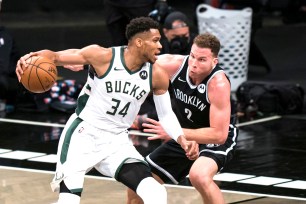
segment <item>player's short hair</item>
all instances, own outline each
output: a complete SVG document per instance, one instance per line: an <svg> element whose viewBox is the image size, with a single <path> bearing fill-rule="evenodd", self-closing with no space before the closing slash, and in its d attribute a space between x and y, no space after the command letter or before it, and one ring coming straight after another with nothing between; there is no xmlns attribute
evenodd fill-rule
<svg viewBox="0 0 306 204"><path fill-rule="evenodd" d="M159 29L159 23L151 18L149 17L139 17L131 20L130 22L126 27L126 36L127 40L129 40L134 36L139 33L147 32L151 30L149 29Z"/></svg>
<svg viewBox="0 0 306 204"><path fill-rule="evenodd" d="M221 45L219 39L215 36L213 34L207 33L203 33L205 34L200 34L197 36L195 38L193 42L196 45L201 48L207 48L211 49L211 50L215 57L217 57L220 50Z"/></svg>

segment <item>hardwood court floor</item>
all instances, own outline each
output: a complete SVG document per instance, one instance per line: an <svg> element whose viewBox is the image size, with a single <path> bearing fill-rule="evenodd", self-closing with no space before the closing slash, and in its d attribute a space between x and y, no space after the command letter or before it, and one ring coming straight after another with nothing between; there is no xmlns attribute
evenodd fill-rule
<svg viewBox="0 0 306 204"><path fill-rule="evenodd" d="M295 116L274 116L238 124L240 131L235 158L221 174L216 175L214 179L222 191L226 202L230 204L238 203L289 204L306 203L306 153L305 149L306 143L306 115L297 115ZM55 159L58 140L65 122L70 115L65 114L45 113L25 113L17 112L0 119L0 128L2 133L0 137L0 204L50 204L56 202L57 194L51 192L50 184L55 168ZM120 204L125 202L125 188L122 184L96 174L95 172L90 172L86 178L82 200L81 204L102 203ZM166 184L168 195L169 204L200 204L201 200L199 195L190 184L188 177L178 186ZM133 140L137 149L149 152L159 144L147 141L146 137L135 134Z"/></svg>
<svg viewBox="0 0 306 204"><path fill-rule="evenodd" d="M52 193L48 182L52 180L52 172L45 171L29 170L8 167L0 167L1 176L0 177L1 182L0 193L0 204L49 204L56 203L57 197L57 193ZM125 203L126 196L125 186L111 179L101 177L87 176L85 180L84 189L81 204L92 204L101 203L106 204ZM201 199L198 193L191 187L179 187L171 185L166 185L168 196L168 204L201 204ZM238 194L236 193L223 192L226 203L256 203L271 204L275 203L284 204L290 203L295 204L302 203L302 201L277 198L271 198L262 196Z"/></svg>

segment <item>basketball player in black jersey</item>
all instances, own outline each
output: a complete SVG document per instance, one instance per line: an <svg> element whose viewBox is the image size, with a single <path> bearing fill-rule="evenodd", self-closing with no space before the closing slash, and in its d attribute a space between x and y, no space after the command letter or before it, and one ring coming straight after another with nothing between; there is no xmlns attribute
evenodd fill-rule
<svg viewBox="0 0 306 204"><path fill-rule="evenodd" d="M187 156L183 149L165 133L159 122L152 119L147 119L147 123L143 124L145 132L154 133L157 135L148 140L161 139L168 141L156 149L149 155L146 158L156 179L162 183L172 183L177 184L189 174L189 178L192 184L201 195L204 203L209 204L213 203L220 204L224 203L224 199L219 187L213 182L213 177L224 168L233 156L237 141L238 131L234 123L234 118L231 118L231 112L235 112L231 106L230 97L231 91L230 86L230 82L223 70L218 64L218 53L220 49L220 42L214 35L208 34L201 34L195 38L189 56L175 55L161 55L153 66L160 66L168 72L174 92L175 112L183 129L186 138L190 141L196 141L199 145L199 150L198 154ZM141 199L134 193L129 190L127 203L142 203Z"/></svg>

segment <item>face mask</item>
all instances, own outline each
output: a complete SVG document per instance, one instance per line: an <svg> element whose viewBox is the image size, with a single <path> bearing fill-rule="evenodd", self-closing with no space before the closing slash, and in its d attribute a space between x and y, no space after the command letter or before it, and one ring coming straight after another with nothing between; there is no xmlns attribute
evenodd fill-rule
<svg viewBox="0 0 306 204"><path fill-rule="evenodd" d="M169 45L170 50L170 54L182 54L187 50L188 46L188 44L189 38L184 36L183 37L179 36L178 36L174 38L170 41L170 47Z"/></svg>

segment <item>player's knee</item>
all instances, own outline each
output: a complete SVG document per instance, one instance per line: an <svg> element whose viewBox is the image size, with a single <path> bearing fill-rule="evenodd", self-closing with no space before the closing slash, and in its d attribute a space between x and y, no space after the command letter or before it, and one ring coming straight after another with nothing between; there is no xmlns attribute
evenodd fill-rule
<svg viewBox="0 0 306 204"><path fill-rule="evenodd" d="M190 181L195 188L199 188L200 187L206 189L207 189L211 182L213 182L213 177L212 177L207 174L202 174L198 172L194 171L190 171L189 176Z"/></svg>
<svg viewBox="0 0 306 204"><path fill-rule="evenodd" d="M144 179L148 177L152 177L149 167L142 163L138 162L136 163L132 163L124 164L119 172L117 177L116 178L117 180L121 182L125 185L131 189L136 192L136 190L140 182Z"/></svg>
<svg viewBox="0 0 306 204"><path fill-rule="evenodd" d="M145 204L166 204L167 202L167 193L165 187L159 183L153 178L151 173L149 167L142 163L138 162L136 163L132 163L124 164L121 169L116 179L121 182L134 191L135 191ZM135 201L135 202L140 200L137 199L133 200Z"/></svg>
<svg viewBox="0 0 306 204"><path fill-rule="evenodd" d="M162 204L166 204L167 202L167 193L165 187L159 183L152 177L148 177L148 178L143 179L139 184L136 191L137 193L142 199L144 203L145 204L155 204L157 203Z"/></svg>

